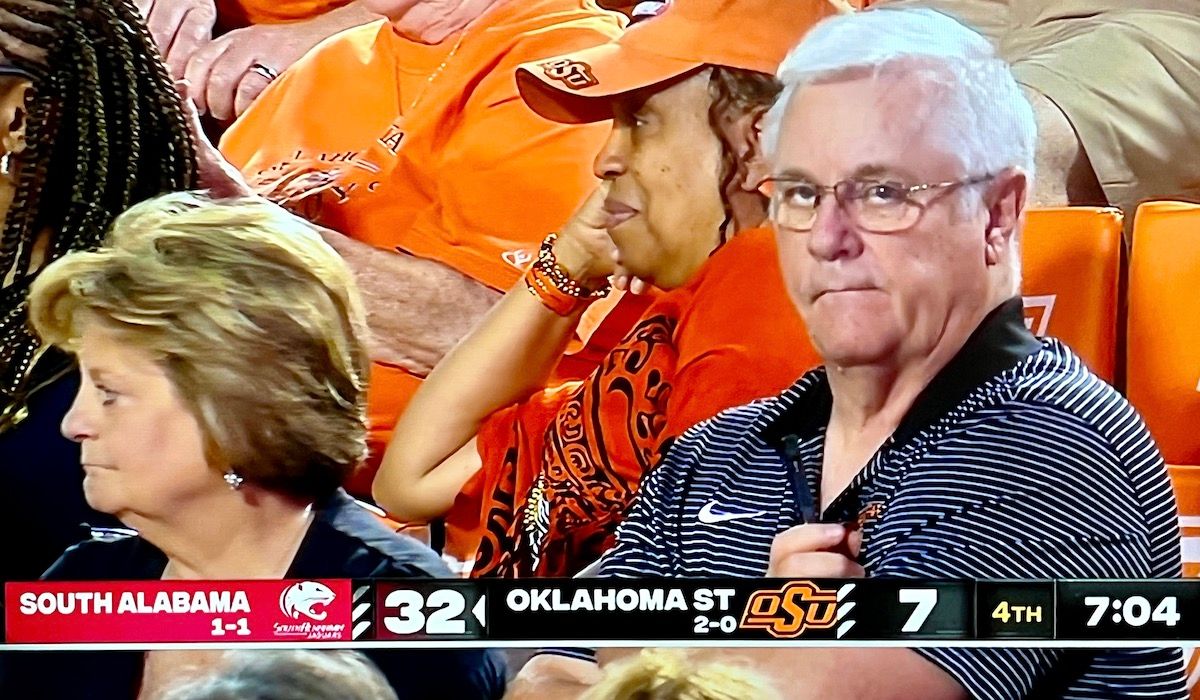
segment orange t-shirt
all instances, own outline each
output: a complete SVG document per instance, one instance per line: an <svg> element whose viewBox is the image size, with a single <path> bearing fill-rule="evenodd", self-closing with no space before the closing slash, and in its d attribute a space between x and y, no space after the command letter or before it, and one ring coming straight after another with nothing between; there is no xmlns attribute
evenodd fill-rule
<svg viewBox="0 0 1200 700"><path fill-rule="evenodd" d="M563 224L595 184L590 165L608 135L610 124L564 125L542 120L523 103L515 84L516 65L603 43L620 34L623 20L586 0L505 0L464 31L435 46L421 44L401 38L386 21L373 23L332 36L284 73L224 135L220 150L250 178L295 169L340 170L338 187L302 204L306 214L318 223L375 246L438 261L492 287L505 290L516 283L543 237ZM419 385L419 380L396 366L374 364L368 400L373 464L378 463L397 417ZM369 485L369 468L351 486L360 493Z"/></svg>
<svg viewBox="0 0 1200 700"><path fill-rule="evenodd" d="M780 392L820 362L782 280L772 231L760 229L741 233L714 254L687 285L660 296L588 379L544 390L489 417L476 436L483 467L462 491L446 520L464 530L477 526L481 540L476 556L474 576L572 576L607 549L643 475L657 463L664 441L725 409Z"/></svg>
<svg viewBox="0 0 1200 700"><path fill-rule="evenodd" d="M271 24L308 19L349 4L354 0L215 0L220 26L226 31L255 24Z"/></svg>

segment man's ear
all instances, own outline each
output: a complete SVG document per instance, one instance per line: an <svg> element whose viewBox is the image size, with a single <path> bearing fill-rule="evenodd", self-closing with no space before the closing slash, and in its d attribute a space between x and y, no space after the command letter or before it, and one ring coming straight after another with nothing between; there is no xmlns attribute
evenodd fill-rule
<svg viewBox="0 0 1200 700"><path fill-rule="evenodd" d="M738 189L748 192L755 192L769 173L769 167L762 145L762 122L767 110L763 107L753 109L748 112L728 118L722 126L725 138L736 158L737 173L733 183Z"/></svg>
<svg viewBox="0 0 1200 700"><path fill-rule="evenodd" d="M27 100L33 85L28 79L17 77L0 78L0 155L18 155L26 150L27 108Z"/></svg>
<svg viewBox="0 0 1200 700"><path fill-rule="evenodd" d="M988 220L985 235L985 259L988 265L999 264L1003 259L1003 254L1015 241L1021 224L1027 201L1029 183L1027 175L1022 169L1013 167L1006 169L996 176L984 194L984 201L988 214Z"/></svg>

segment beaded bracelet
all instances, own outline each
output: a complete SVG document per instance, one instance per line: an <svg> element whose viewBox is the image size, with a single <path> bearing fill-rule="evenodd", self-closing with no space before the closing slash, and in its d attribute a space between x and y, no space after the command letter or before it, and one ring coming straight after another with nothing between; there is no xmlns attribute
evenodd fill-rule
<svg viewBox="0 0 1200 700"><path fill-rule="evenodd" d="M551 233L542 241L536 261L527 269L524 279L527 288L542 304L560 316L569 316L581 307L607 294L610 289L608 284L594 290L586 289L566 274L559 265L553 251L553 246L557 238L557 233Z"/></svg>

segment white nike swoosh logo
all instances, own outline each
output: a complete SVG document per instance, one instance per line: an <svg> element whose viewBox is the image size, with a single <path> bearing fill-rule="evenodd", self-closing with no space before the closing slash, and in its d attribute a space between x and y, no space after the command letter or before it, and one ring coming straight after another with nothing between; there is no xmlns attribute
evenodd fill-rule
<svg viewBox="0 0 1200 700"><path fill-rule="evenodd" d="M711 501L704 505L698 515L699 522L706 524L713 524L740 519L756 517L763 515L766 511L744 512L720 513L713 512L717 502Z"/></svg>

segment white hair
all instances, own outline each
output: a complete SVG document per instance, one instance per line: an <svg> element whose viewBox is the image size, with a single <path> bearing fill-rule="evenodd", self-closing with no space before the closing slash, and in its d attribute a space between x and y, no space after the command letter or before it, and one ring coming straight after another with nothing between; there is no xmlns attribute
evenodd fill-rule
<svg viewBox="0 0 1200 700"><path fill-rule="evenodd" d="M816 25L783 61L778 74L784 90L766 118L764 137L767 153L775 155L784 114L798 89L809 84L836 79L844 74L867 68L878 75L885 69L901 72L911 66L950 88L941 104L927 106L935 114L939 132L949 152L959 156L968 175L996 174L1014 165L1024 170L1032 186L1036 140L1036 123L1032 107L1022 93L1008 65L998 57L990 41L947 15L928 9L883 9L833 16Z"/></svg>

